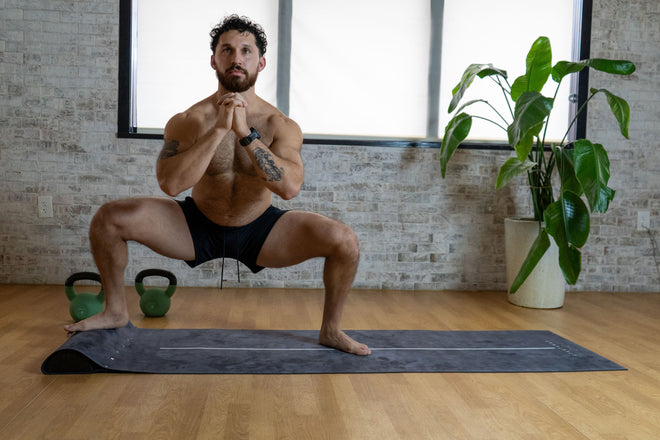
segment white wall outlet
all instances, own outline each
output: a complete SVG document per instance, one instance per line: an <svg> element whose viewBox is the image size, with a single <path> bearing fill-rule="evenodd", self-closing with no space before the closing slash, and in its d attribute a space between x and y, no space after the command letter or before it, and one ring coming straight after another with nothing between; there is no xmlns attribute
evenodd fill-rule
<svg viewBox="0 0 660 440"><path fill-rule="evenodd" d="M38 196L38 216L42 218L53 217L52 196Z"/></svg>
<svg viewBox="0 0 660 440"><path fill-rule="evenodd" d="M637 231L644 231L650 228L650 211L638 211L637 224Z"/></svg>

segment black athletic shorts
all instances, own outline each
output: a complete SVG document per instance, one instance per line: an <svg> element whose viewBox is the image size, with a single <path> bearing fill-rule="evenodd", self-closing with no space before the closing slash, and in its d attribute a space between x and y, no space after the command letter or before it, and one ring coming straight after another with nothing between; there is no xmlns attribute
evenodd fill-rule
<svg viewBox="0 0 660 440"><path fill-rule="evenodd" d="M186 262L191 268L211 260L224 257L235 259L245 264L255 274L264 268L256 264L256 260L267 237L278 219L287 211L271 206L258 218L247 225L236 227L230 227L222 226L212 222L199 210L191 197L187 197L184 201L177 201L183 211L193 240L195 251L195 260Z"/></svg>

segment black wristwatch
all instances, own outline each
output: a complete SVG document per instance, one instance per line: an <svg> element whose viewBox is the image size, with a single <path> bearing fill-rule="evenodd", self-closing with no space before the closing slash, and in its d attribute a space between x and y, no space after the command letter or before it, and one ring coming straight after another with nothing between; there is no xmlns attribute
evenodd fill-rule
<svg viewBox="0 0 660 440"><path fill-rule="evenodd" d="M240 145L244 147L248 146L252 141L256 139L260 139L260 136L256 129L255 129L251 127L250 129L250 133L248 136L244 137L239 140Z"/></svg>

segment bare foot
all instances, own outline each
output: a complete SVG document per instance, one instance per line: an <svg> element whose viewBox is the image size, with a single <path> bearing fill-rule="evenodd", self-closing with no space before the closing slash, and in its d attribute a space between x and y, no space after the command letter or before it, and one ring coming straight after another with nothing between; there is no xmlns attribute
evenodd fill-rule
<svg viewBox="0 0 660 440"><path fill-rule="evenodd" d="M70 336L79 331L85 331L97 329L109 329L123 327L128 324L129 319L127 313L123 314L112 314L104 311L76 323L64 326L64 328L68 335Z"/></svg>
<svg viewBox="0 0 660 440"><path fill-rule="evenodd" d="M319 344L356 355L367 355L371 354L371 350L364 344L359 343L351 338L341 331L331 334L328 332L321 331L319 338Z"/></svg>

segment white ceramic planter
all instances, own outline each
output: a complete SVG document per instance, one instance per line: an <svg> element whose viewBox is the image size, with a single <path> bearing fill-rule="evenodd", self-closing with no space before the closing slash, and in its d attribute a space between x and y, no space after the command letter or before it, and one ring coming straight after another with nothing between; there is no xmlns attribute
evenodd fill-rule
<svg viewBox="0 0 660 440"><path fill-rule="evenodd" d="M558 248L551 237L551 245L530 275L516 293L508 295L509 301L513 304L524 307L544 309L559 308L563 306L565 293L565 280L558 263ZM509 218L505 220L505 244L507 279L509 290L533 243L538 235L539 223L532 219Z"/></svg>

